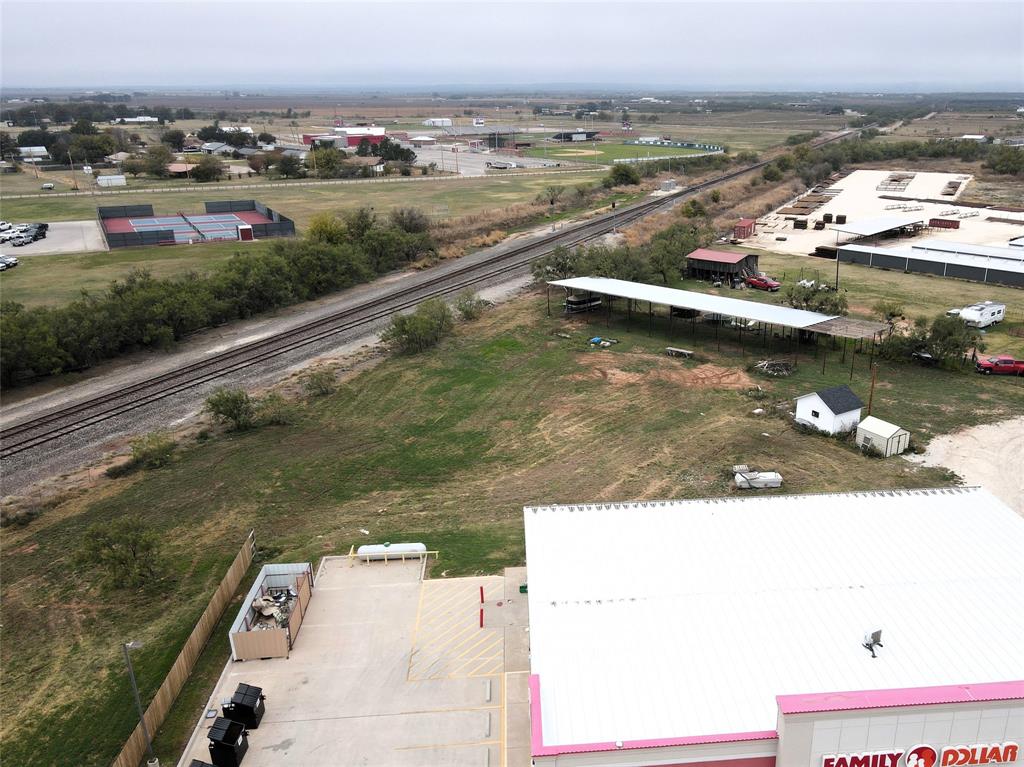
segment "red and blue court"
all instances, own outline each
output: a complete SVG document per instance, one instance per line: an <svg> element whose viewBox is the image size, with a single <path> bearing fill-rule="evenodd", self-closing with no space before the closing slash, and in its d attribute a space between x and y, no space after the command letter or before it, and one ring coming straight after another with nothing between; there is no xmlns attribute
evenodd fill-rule
<svg viewBox="0 0 1024 767"><path fill-rule="evenodd" d="M294 222L254 200L207 202L205 212L192 214L179 211L175 213L156 215L150 205L100 207L98 217L109 246L113 248L137 245L179 244L231 240L245 241L259 238L295 235Z"/></svg>

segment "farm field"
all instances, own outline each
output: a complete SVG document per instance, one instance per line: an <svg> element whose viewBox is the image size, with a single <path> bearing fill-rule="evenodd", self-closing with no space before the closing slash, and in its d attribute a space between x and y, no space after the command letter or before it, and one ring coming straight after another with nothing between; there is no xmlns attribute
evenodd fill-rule
<svg viewBox="0 0 1024 767"><path fill-rule="evenodd" d="M1024 131L1024 121L1012 114L992 112L940 112L927 119L917 119L906 123L891 133L878 138L890 140L957 138L966 134L981 134L999 136L1021 135Z"/></svg>
<svg viewBox="0 0 1024 767"><path fill-rule="evenodd" d="M656 159L660 157L674 157L701 153L701 150L683 148L631 145L606 141L590 142L555 143L536 146L524 151L528 156L546 158L554 161L562 159L583 162L590 162L606 164L618 159L634 158L639 159Z"/></svg>
<svg viewBox="0 0 1024 767"><path fill-rule="evenodd" d="M521 509L523 504L729 495L729 465L741 462L782 472L788 493L931 486L953 481L944 471L865 457L835 440L798 433L785 418L750 414L810 390L850 381L850 362L832 351L823 376L820 360L804 352L791 379L757 379L745 369L759 354L705 328L695 339L677 325L674 339L659 316L649 335L646 321L614 319L612 325L544 316L544 295L532 294L490 311L436 349L414 357L392 357L347 379L333 395L299 403L293 424L187 441L169 466L97 485L50 505L30 524L5 530L7 577L3 584L5 695L1 704L6 760L22 765L107 764L135 722L117 641L126 636L145 642L135 657L144 698L151 696L248 529L254 527L266 560L302 561L340 552L366 540L421 540L442 552L433 577L494 572L523 560ZM919 442L968 424L1000 420L1024 407L1024 386L1020 382L882 361L875 396L875 414L904 424ZM150 593L106 594L71 562L89 523L140 517L164 540L168 577ZM158 756L172 764L225 657L223 636L216 636L169 727L157 736ZM908 296L907 283L883 272L876 290L890 298ZM852 387L866 397L868 381L867 355L855 357ZM695 361L666 358L662 348L672 342L697 350ZM607 350L592 350L586 340L593 335L613 336L621 342ZM918 299L930 314L945 308L945 296L927 304L926 293ZM790 263L765 259L769 272Z"/></svg>

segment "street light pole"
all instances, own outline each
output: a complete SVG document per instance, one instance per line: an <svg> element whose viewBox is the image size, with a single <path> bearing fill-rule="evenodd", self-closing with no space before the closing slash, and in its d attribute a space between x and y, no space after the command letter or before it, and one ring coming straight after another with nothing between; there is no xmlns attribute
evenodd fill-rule
<svg viewBox="0 0 1024 767"><path fill-rule="evenodd" d="M151 737L145 722L144 713L132 664L130 659L129 650L141 648L143 643L136 641L132 641L127 643L123 643L122 647L134 697L143 733L145 738L147 749L151 763L156 764L156 758L152 746Z"/></svg>

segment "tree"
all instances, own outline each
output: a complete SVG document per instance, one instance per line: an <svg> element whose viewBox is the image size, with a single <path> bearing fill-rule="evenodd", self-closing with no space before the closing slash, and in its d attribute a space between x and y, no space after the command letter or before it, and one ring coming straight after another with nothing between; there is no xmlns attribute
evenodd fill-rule
<svg viewBox="0 0 1024 767"><path fill-rule="evenodd" d="M235 131L227 132L222 140L229 145L236 148L244 148L255 144L255 137L251 134L238 130Z"/></svg>
<svg viewBox="0 0 1024 767"><path fill-rule="evenodd" d="M374 228L376 221L376 216L373 210L364 206L352 211L347 212L344 218L346 227L350 236L357 241L362 242L366 237Z"/></svg>
<svg viewBox="0 0 1024 767"><path fill-rule="evenodd" d="M82 567L103 569L110 584L116 587L142 587L158 579L162 568L161 553L161 538L137 519L122 518L109 522L100 522L89 525L75 560Z"/></svg>
<svg viewBox="0 0 1024 767"><path fill-rule="evenodd" d="M314 169L318 178L336 178L340 173L345 154L337 149L329 147L311 150L306 158L306 168Z"/></svg>
<svg viewBox="0 0 1024 767"><path fill-rule="evenodd" d="M381 335L382 340L403 353L417 353L435 345L454 328L454 321L451 311L446 303L438 298L426 300L417 306L415 312L408 314L397 314L392 317L390 325Z"/></svg>
<svg viewBox="0 0 1024 767"><path fill-rule="evenodd" d="M720 203L722 199L722 195L720 189L714 189L711 193L710 198L712 202L716 204Z"/></svg>
<svg viewBox="0 0 1024 767"><path fill-rule="evenodd" d="M96 135L99 131L93 124L91 120L85 119L79 119L69 128L69 132L78 135Z"/></svg>
<svg viewBox="0 0 1024 767"><path fill-rule="evenodd" d="M161 142L169 146L176 151L181 151L184 145L186 134L181 129L173 129L165 132L161 137Z"/></svg>
<svg viewBox="0 0 1024 767"><path fill-rule="evenodd" d="M428 217L424 212L417 208L411 207L394 208L389 215L389 219L392 225L400 229L405 232L414 234L427 232L430 227L430 221Z"/></svg>
<svg viewBox="0 0 1024 767"><path fill-rule="evenodd" d="M138 177L142 173L146 172L146 162L139 158L128 158L122 162L120 167L122 171L129 174L134 177Z"/></svg>
<svg viewBox="0 0 1024 767"><path fill-rule="evenodd" d="M471 321L479 318L488 304L486 300L481 298L470 288L466 288L457 295L455 306L457 311L463 320L467 321Z"/></svg>
<svg viewBox="0 0 1024 767"><path fill-rule="evenodd" d="M267 160L265 156L260 154L250 156L247 160L247 164L249 168L259 175L267 169Z"/></svg>
<svg viewBox="0 0 1024 767"><path fill-rule="evenodd" d="M257 142L264 144L273 144L277 142L276 136L268 132L263 131L259 133L257 137Z"/></svg>
<svg viewBox="0 0 1024 767"><path fill-rule="evenodd" d="M276 171L282 176L286 178L293 178L301 176L303 172L302 164L298 158L293 155L287 154L283 154L275 164Z"/></svg>
<svg viewBox="0 0 1024 767"><path fill-rule="evenodd" d="M579 249L570 249L562 244L553 249L551 253L532 262L531 267L531 272L534 278L539 281L546 281L566 279L580 275L582 263Z"/></svg>
<svg viewBox="0 0 1024 767"><path fill-rule="evenodd" d="M362 157L366 157L371 155L372 145L368 138L363 137L360 141L356 150L356 155Z"/></svg>
<svg viewBox="0 0 1024 767"><path fill-rule="evenodd" d="M564 193L564 187L556 185L550 185L545 187L539 196L541 200L548 201L549 206L553 206Z"/></svg>
<svg viewBox="0 0 1024 767"><path fill-rule="evenodd" d="M596 245L586 249L581 255L586 267L585 271L590 275L635 282L646 282L649 276L650 266L643 254L627 246L612 247Z"/></svg>
<svg viewBox="0 0 1024 767"><path fill-rule="evenodd" d="M785 288L784 296L787 303L793 308L833 315L848 315L848 304L845 292L826 291L820 290L817 286L805 287L798 284L790 284Z"/></svg>
<svg viewBox="0 0 1024 767"><path fill-rule="evenodd" d="M328 245L339 245L348 241L348 230L344 222L335 215L327 212L323 212L314 215L311 219L307 231L307 238L312 242L320 243Z"/></svg>
<svg viewBox="0 0 1024 767"><path fill-rule="evenodd" d="M972 347L985 348L980 343L980 335L977 330L969 327L957 317L951 317L944 315L939 315L931 323L927 338L927 350L932 356L942 360L948 360L961 357Z"/></svg>
<svg viewBox="0 0 1024 767"><path fill-rule="evenodd" d="M223 177L226 171L225 164L215 157L211 155L203 155L195 165L190 169L191 177L197 181L204 182L219 180Z"/></svg>
<svg viewBox="0 0 1024 767"><path fill-rule="evenodd" d="M225 141L227 134L216 125L205 126L196 131L196 136L204 142L219 141Z"/></svg>
<svg viewBox="0 0 1024 767"><path fill-rule="evenodd" d="M782 174L778 168L773 164L765 166L762 172L762 175L765 181L774 182L781 180Z"/></svg>
<svg viewBox="0 0 1024 767"><path fill-rule="evenodd" d="M0 159L14 161L20 156L20 150L16 141L6 132L0 132Z"/></svg>
<svg viewBox="0 0 1024 767"><path fill-rule="evenodd" d="M256 410L256 402L247 392L241 389L220 388L211 394L206 400L204 410L212 414L216 420L229 425L232 430L239 431L251 428L255 424Z"/></svg>
<svg viewBox="0 0 1024 767"><path fill-rule="evenodd" d="M614 165L611 171L602 183L609 188L616 186L637 185L640 183L640 175L636 168L629 164L623 163L619 163Z"/></svg>
<svg viewBox="0 0 1024 767"><path fill-rule="evenodd" d="M167 167L173 159L173 155L169 148L163 144L156 144L151 146L147 150L145 159L146 171L151 175L158 177L166 177L168 173Z"/></svg>

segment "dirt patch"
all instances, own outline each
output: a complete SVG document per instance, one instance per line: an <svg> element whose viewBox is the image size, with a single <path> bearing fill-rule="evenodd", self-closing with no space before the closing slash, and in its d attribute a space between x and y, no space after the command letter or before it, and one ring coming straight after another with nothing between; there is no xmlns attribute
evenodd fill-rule
<svg viewBox="0 0 1024 767"><path fill-rule="evenodd" d="M947 435L936 437L929 444L926 453L920 457L912 456L907 459L927 466L942 466L954 471L969 485L980 485L999 498L1020 514L1024 515L1024 416L998 423L972 427ZM993 450L992 445L999 445L999 450Z"/></svg>
<svg viewBox="0 0 1024 767"><path fill-rule="evenodd" d="M562 150L550 153L554 156L562 157L585 156L599 156L603 154L603 152L596 150L573 149L569 150Z"/></svg>
<svg viewBox="0 0 1024 767"><path fill-rule="evenodd" d="M659 367L644 371L628 370L615 366L616 362L626 368L632 363L649 363L651 358L644 355L617 355L613 357L592 355L583 358L582 362L589 370L571 376L571 380L603 380L615 386L623 386L654 382L665 382L692 388L745 389L754 386L754 382L744 370L727 368L712 364L703 364L693 368L677 367Z"/></svg>

